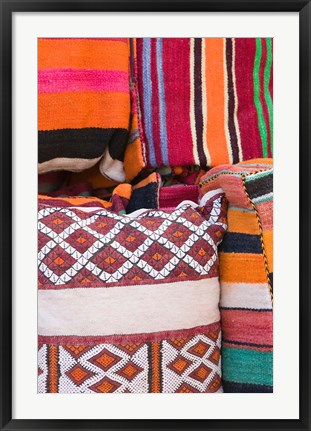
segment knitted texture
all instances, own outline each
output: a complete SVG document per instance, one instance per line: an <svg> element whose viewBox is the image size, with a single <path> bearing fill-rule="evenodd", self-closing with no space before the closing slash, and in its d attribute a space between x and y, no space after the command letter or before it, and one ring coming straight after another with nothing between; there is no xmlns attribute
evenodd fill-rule
<svg viewBox="0 0 311 431"><path fill-rule="evenodd" d="M74 393L133 392L139 393L158 392L168 393L221 392L220 346L221 340L219 307L218 255L217 248L226 229L226 202L221 192L206 196L202 206L186 203L170 211L150 210L123 216L101 207L82 207L62 205L57 201L51 205L39 201L38 224L39 250L38 332L39 336L38 369L38 392Z"/></svg>
<svg viewBox="0 0 311 431"><path fill-rule="evenodd" d="M141 138L142 132L142 121L139 101L137 79L137 62L136 43L136 39L130 39L130 83L131 105L131 117L129 141L125 151L124 166L126 178L126 181L131 181L137 176L146 165L146 161L145 146L144 146Z"/></svg>
<svg viewBox="0 0 311 431"><path fill-rule="evenodd" d="M272 392L273 378L273 360L272 355L273 343L272 286L272 200L273 196L271 159L248 161L235 166L226 165L215 168L210 171L202 179L202 194L219 186L223 189L228 200L228 230L220 247L220 275L221 295L220 306L223 338L222 343L222 367L224 392Z"/></svg>
<svg viewBox="0 0 311 431"><path fill-rule="evenodd" d="M38 39L38 90L39 94L38 111L39 147L39 173L57 170L81 171L94 165L102 158L100 166L101 173L114 180L121 181L125 179L123 164L125 150L128 140L130 113L129 71L129 39L60 39Z"/></svg>
<svg viewBox="0 0 311 431"><path fill-rule="evenodd" d="M250 38L205 38L181 38L177 39L161 38L154 39L140 38L137 43L138 84L143 128L141 137L146 147L147 165L153 167L166 165L173 166L199 165L211 167L226 163L233 163L258 157L272 157L273 115L272 92L272 39Z"/></svg>

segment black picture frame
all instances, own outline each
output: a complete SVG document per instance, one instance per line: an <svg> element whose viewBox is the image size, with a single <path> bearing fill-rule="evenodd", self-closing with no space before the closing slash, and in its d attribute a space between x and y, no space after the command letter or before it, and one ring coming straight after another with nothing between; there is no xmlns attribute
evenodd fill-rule
<svg viewBox="0 0 311 431"><path fill-rule="evenodd" d="M311 1L293 0L193 0L171 0L167 1L121 0L64 1L24 0L18 1L0 0L1 14L1 121L0 125L1 135L0 155L1 171L1 188L0 211L1 221L0 274L1 278L0 301L1 312L0 353L0 420L1 430L69 429L138 430L201 429L216 430L243 429L270 430L274 429L299 430L310 430L310 389L311 385L310 362L310 267L310 158L311 130L310 126L311 114L310 104L311 96ZM14 12L84 12L86 11L143 12L197 12L201 11L222 12L299 12L299 20L300 114L299 178L300 182L299 196L300 200L299 213L300 265L299 269L300 301L299 321L300 325L300 364L299 375L300 397L300 418L296 420L121 420L40 420L32 419L22 420L12 419L12 260L12 17Z"/></svg>

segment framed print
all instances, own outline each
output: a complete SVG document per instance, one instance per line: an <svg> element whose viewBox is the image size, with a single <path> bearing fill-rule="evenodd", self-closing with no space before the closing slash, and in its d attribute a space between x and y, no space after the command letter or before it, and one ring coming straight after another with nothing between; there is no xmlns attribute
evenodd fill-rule
<svg viewBox="0 0 311 431"><path fill-rule="evenodd" d="M15 2L1 0L2 55L1 226L1 429L197 429L269 428L310 429L309 261L310 25L310 1L148 2Z"/></svg>

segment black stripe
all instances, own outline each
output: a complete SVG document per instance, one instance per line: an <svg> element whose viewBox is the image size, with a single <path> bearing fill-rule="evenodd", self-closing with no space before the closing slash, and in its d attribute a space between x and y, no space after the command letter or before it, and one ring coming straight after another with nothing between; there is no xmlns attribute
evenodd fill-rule
<svg viewBox="0 0 311 431"><path fill-rule="evenodd" d="M219 247L219 251L230 253L230 252L235 253L246 253L261 254L263 251L261 241L259 235L255 235L247 234L232 232L226 232L223 240Z"/></svg>
<svg viewBox="0 0 311 431"><path fill-rule="evenodd" d="M223 339L222 342L224 342L235 345L240 345L253 347L264 348L273 348L273 346L272 345L268 345L252 343L241 342L229 340Z"/></svg>
<svg viewBox="0 0 311 431"><path fill-rule="evenodd" d="M254 180L244 182L248 193L251 199L262 196L266 194L271 193L273 190L273 173L271 173L264 176Z"/></svg>
<svg viewBox="0 0 311 431"><path fill-rule="evenodd" d="M127 214L142 208L151 209L157 209L158 207L157 199L158 189L158 182L153 182L134 190L131 197L126 209Z"/></svg>
<svg viewBox="0 0 311 431"><path fill-rule="evenodd" d="M124 150L125 146L128 140L128 131L124 129L113 128L109 129L97 128L83 128L81 129L63 129L44 131L38 131L38 138L39 147L38 152L38 161L40 163L60 157L71 158L94 159L102 156L106 147L111 140L116 146L120 146Z"/></svg>
<svg viewBox="0 0 311 431"><path fill-rule="evenodd" d="M230 382L228 381L223 380L223 386L224 392L229 393L273 393L273 388L272 386L262 385L243 383Z"/></svg>
<svg viewBox="0 0 311 431"><path fill-rule="evenodd" d="M110 157L115 160L124 161L124 156L126 147L129 141L129 132L124 130L122 133L114 133L110 139L108 145Z"/></svg>
<svg viewBox="0 0 311 431"><path fill-rule="evenodd" d="M203 124L202 101L202 44L202 39L198 38L195 38L194 43L194 84L195 82L194 94L195 100L194 98L195 118L196 127L197 147L200 164L202 166L206 166L207 162L203 148Z"/></svg>
<svg viewBox="0 0 311 431"><path fill-rule="evenodd" d="M232 151L233 163L239 163L239 151L237 139L237 136L234 119L235 99L233 82L232 59L233 44L231 38L226 38L226 55L227 77L227 81L228 103L228 126L230 138L230 146Z"/></svg>
<svg viewBox="0 0 311 431"><path fill-rule="evenodd" d="M251 308L237 307L219 307L221 311L222 310L228 310L245 311L263 312L272 312L272 309L255 309Z"/></svg>

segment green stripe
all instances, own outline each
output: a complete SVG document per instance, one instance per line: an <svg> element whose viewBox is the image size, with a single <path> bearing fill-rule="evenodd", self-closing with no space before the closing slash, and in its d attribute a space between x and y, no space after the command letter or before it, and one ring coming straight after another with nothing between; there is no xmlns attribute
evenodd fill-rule
<svg viewBox="0 0 311 431"><path fill-rule="evenodd" d="M253 203L255 204L262 203L270 201L274 200L273 199L273 193L269 193L269 194L256 198L253 199Z"/></svg>
<svg viewBox="0 0 311 431"><path fill-rule="evenodd" d="M270 76L271 72L272 60L272 42L271 38L266 38L267 58L265 67L264 72L264 92L265 100L267 105L269 116L270 137L271 141L271 150L273 153L273 104L269 89Z"/></svg>
<svg viewBox="0 0 311 431"><path fill-rule="evenodd" d="M260 38L256 38L256 49L254 65L253 73L254 85L254 102L256 107L258 119L258 125L262 143L263 157L268 157L267 144L267 134L266 125L264 119L262 106L260 100L260 84L259 73L260 65L262 54L262 46Z"/></svg>
<svg viewBox="0 0 311 431"><path fill-rule="evenodd" d="M223 380L240 383L245 383L267 385L273 386L273 356L272 352L264 352L253 350L222 347L222 356Z"/></svg>
<svg viewBox="0 0 311 431"><path fill-rule="evenodd" d="M267 177L265 176L273 175L273 168L271 169L257 173L252 174L245 177L245 182L249 182L258 180L260 178Z"/></svg>

